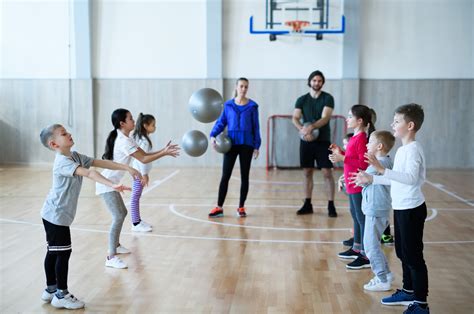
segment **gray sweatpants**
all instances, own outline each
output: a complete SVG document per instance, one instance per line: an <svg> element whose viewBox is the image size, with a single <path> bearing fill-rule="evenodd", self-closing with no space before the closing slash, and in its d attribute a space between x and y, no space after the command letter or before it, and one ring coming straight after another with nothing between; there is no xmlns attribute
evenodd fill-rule
<svg viewBox="0 0 474 314"><path fill-rule="evenodd" d="M389 224L389 217L381 217L367 216L366 214L365 218L364 239L363 238L365 252L370 261L371 267L374 274L383 282L387 282L387 274L391 272L386 258L382 250L381 245L381 238L384 231Z"/></svg>
<svg viewBox="0 0 474 314"><path fill-rule="evenodd" d="M109 234L109 255L114 256L116 253L116 249L120 244L119 240L120 238L120 234L122 229L123 223L127 214L127 210L122 198L119 192L113 191L112 192L108 192L101 195L108 209L112 215L112 222Z"/></svg>

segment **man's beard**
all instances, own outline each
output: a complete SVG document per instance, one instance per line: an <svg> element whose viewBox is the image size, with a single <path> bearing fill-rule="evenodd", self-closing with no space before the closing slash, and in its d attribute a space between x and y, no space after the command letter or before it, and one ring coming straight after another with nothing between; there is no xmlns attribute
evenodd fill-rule
<svg viewBox="0 0 474 314"><path fill-rule="evenodd" d="M321 91L322 87L322 86L318 87L311 87L313 91L317 92Z"/></svg>

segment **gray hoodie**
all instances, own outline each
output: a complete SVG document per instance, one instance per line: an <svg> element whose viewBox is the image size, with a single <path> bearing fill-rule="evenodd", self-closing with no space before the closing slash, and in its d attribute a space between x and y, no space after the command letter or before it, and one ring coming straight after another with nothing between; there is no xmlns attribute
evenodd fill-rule
<svg viewBox="0 0 474 314"><path fill-rule="evenodd" d="M390 185L370 184L364 187L362 191L362 210L364 214L368 216L381 217L388 217L392 206L391 207ZM383 157L376 157L385 169L392 169L393 164L388 155ZM366 169L366 173L373 175L377 175L377 170L371 165Z"/></svg>

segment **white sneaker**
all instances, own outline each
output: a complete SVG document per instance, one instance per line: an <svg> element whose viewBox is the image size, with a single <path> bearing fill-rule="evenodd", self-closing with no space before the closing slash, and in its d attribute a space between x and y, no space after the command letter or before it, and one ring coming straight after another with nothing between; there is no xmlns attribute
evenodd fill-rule
<svg viewBox="0 0 474 314"><path fill-rule="evenodd" d="M386 291L391 290L391 282L387 280L387 282L382 282L376 275L375 277L371 279L368 283L364 285L364 289L370 291Z"/></svg>
<svg viewBox="0 0 474 314"><path fill-rule="evenodd" d="M41 300L42 300L47 303L50 303L52 300L54 296L54 292L52 293L48 292L47 290L43 290L42 297L41 295Z"/></svg>
<svg viewBox="0 0 474 314"><path fill-rule="evenodd" d="M116 254L130 254L131 252L130 250L120 245L116 248Z"/></svg>
<svg viewBox="0 0 474 314"><path fill-rule="evenodd" d="M395 279L393 273L391 273L391 272L387 274L386 277L388 282L392 283L394 280Z"/></svg>
<svg viewBox="0 0 474 314"><path fill-rule="evenodd" d="M154 227L152 225L148 223L143 220L142 221L141 219L140 224L142 224L151 228Z"/></svg>
<svg viewBox="0 0 474 314"><path fill-rule="evenodd" d="M117 256L112 257L114 258L108 259L107 257L105 264L106 267L116 268L119 269L123 269L128 268L127 264L123 261Z"/></svg>
<svg viewBox="0 0 474 314"><path fill-rule="evenodd" d="M140 223L136 225L132 225L131 231L132 230L134 232L148 232L152 231L152 228L149 226L147 224L146 226L142 220Z"/></svg>
<svg viewBox="0 0 474 314"><path fill-rule="evenodd" d="M54 296L51 302L51 305L57 308L75 309L79 309L84 307L85 306L84 302L79 300L72 295L72 294L68 293L67 295L60 299L55 295Z"/></svg>

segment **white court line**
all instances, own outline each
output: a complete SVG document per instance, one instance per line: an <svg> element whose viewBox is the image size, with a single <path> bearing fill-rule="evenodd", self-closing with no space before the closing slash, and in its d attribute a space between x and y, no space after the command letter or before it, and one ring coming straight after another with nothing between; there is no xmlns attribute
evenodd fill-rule
<svg viewBox="0 0 474 314"><path fill-rule="evenodd" d="M169 210L176 215L186 219L204 223L220 225L232 227L242 228L257 229L271 230L286 231L350 231L350 228L297 228L277 227L255 226L247 225L235 224L216 222L218 221L207 220L191 217L178 212L175 208L175 204L169 204ZM432 220L437 216L438 212L436 209L430 208L432 214L425 219L426 222ZM193 207L192 206L187 207Z"/></svg>
<svg viewBox="0 0 474 314"><path fill-rule="evenodd" d="M459 200L472 207L474 207L474 203L471 202L465 199L450 191L446 189L440 184L434 183L427 180L425 180L425 182L436 188L441 191L442 191L451 196Z"/></svg>
<svg viewBox="0 0 474 314"><path fill-rule="evenodd" d="M265 204L261 205L245 205L246 208L260 208L258 207L267 208L299 208L302 206L300 205L272 205ZM212 207L216 205L213 205L208 203L206 204L176 204L174 205L185 207ZM156 206L162 206L167 207L171 204L167 203L168 204L159 203L149 204L145 203L140 203L140 206L147 206L151 207ZM229 205L224 205L227 207L237 208L239 204L227 204ZM328 207L326 206L319 206L313 205L313 208L318 208L325 209ZM337 209L341 208L342 209L349 209L349 207L345 206L347 207L338 206Z"/></svg>
<svg viewBox="0 0 474 314"><path fill-rule="evenodd" d="M175 171L163 179L161 180L157 180L153 182L151 186L149 186L143 190L142 195L146 194L155 188L168 180L179 173L180 171L181 170L177 170Z"/></svg>
<svg viewBox="0 0 474 314"><path fill-rule="evenodd" d="M431 215L426 218L425 221L426 222L432 220L437 216L438 212L436 209L432 208L431 209L432 212Z"/></svg>
<svg viewBox="0 0 474 314"><path fill-rule="evenodd" d="M224 223L196 218L185 215L176 211L174 204L169 204L169 210L176 215L185 219L186 219L203 223L213 224L240 228L272 230L287 231L350 231L350 228L298 228L276 227L256 226Z"/></svg>
<svg viewBox="0 0 474 314"><path fill-rule="evenodd" d="M145 237L170 238L203 240L226 241L246 242L271 243L288 243L311 244L340 244L342 241L322 241L300 240L277 240L255 239L233 238L209 237L189 236L169 235L150 233L143 233L121 232L121 235L125 235ZM107 234L110 232L107 230L102 230L83 228L74 227L70 227L71 231L72 230L95 233L102 233ZM44 225L37 223L33 223L13 220L0 218L0 221L11 223L24 224L34 226L41 227Z"/></svg>
<svg viewBox="0 0 474 314"><path fill-rule="evenodd" d="M287 181L270 181L253 179L249 179L250 184L251 183L262 184L282 185L303 185L303 182ZM236 176L231 176L231 179L239 181L241 181L240 178L234 177ZM313 184L318 185L322 185L326 183L322 182L314 182Z"/></svg>
<svg viewBox="0 0 474 314"><path fill-rule="evenodd" d="M172 235L156 234L154 233L140 234L128 232L123 232L120 234L124 235L146 237L166 238L187 239L200 240L223 241L248 242L261 243L281 243L304 244L335 244L340 245L341 241L322 241L300 240L279 240L255 239L233 238L209 237L187 236ZM469 244L474 243L474 240L470 241L429 241L423 243L425 244ZM0 218L0 222L4 222L20 224L24 224L34 226L41 227L44 225L37 223L33 223L21 221ZM107 230L102 230L82 228L70 227L71 230L81 231L85 232L98 233L108 234L110 232Z"/></svg>
<svg viewBox="0 0 474 314"><path fill-rule="evenodd" d="M474 209L472 208L440 208L436 210L441 211L465 211L474 212Z"/></svg>

